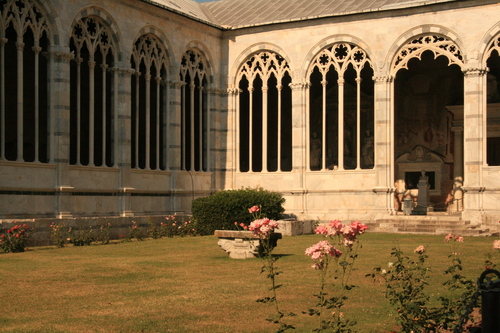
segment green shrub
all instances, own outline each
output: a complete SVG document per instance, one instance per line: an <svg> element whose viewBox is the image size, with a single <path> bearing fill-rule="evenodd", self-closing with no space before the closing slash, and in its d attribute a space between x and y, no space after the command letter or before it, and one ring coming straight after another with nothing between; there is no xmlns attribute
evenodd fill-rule
<svg viewBox="0 0 500 333"><path fill-rule="evenodd" d="M265 190L261 188L254 189L248 188L243 189L219 191L208 197L197 198L192 203L193 222L197 232L203 235L213 234L214 230L228 230L235 229L234 222L249 224L253 219L252 215L248 212L249 208L256 205L260 207L261 216L276 220L280 219L284 211L283 204L285 200L280 193Z"/></svg>

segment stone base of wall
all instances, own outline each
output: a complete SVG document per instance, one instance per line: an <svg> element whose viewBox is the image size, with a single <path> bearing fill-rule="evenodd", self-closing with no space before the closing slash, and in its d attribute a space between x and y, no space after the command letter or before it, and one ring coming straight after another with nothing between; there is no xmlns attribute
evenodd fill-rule
<svg viewBox="0 0 500 333"><path fill-rule="evenodd" d="M165 222L166 215L159 216L144 216L122 217L99 217L77 218L66 218L62 219L50 218L24 219L6 219L0 220L0 231L4 231L14 226L16 221L19 224L26 224L29 228L33 228L28 245L28 247L53 245L51 241L51 224L62 225L79 230L79 229L86 230L90 227L94 230L95 234L99 234L99 229L111 224L110 235L110 239L121 239L120 235L127 236L129 233L134 221L141 230L144 237L147 237L148 222L151 221L158 225L162 222ZM175 221L180 222L189 221L191 217L188 215L175 215ZM170 223L173 223L171 218Z"/></svg>
<svg viewBox="0 0 500 333"><path fill-rule="evenodd" d="M306 220L300 221L293 219L287 219L283 220L278 220L279 228L275 230L285 236L305 235L308 234L313 234L316 227L316 221L312 220Z"/></svg>

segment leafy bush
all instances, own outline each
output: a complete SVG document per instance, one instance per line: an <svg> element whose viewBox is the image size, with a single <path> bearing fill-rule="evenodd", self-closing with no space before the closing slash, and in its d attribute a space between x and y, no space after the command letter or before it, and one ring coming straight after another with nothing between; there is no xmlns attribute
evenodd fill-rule
<svg viewBox="0 0 500 333"><path fill-rule="evenodd" d="M248 209L253 206L259 206L261 215L270 219L276 220L280 219L284 210L283 205L285 200L280 193L265 190L261 188L253 189L249 188L244 189L219 191L208 197L198 198L192 202L192 207L193 221L196 231L203 235L213 234L214 230L235 229L234 222L249 224L253 220L253 216L249 213Z"/></svg>
<svg viewBox="0 0 500 333"><path fill-rule="evenodd" d="M0 234L0 248L5 252L24 252L27 243L30 235L29 232L32 230L25 224L17 224L17 222L13 222L16 225L7 230L5 234Z"/></svg>

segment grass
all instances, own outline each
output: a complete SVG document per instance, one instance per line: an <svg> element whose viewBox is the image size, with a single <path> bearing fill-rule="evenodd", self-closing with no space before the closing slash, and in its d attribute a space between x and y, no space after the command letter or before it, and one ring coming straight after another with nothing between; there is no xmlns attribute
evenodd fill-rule
<svg viewBox="0 0 500 333"><path fill-rule="evenodd" d="M217 245L217 239L212 236L152 240L97 246L54 248L36 248L23 253L0 254L0 281L3 289L0 295L0 332L202 332L206 333L239 332L273 332L277 327L266 321L267 315L273 313L272 305L257 303L256 299L269 295L269 281L260 271L262 264L260 259L235 260L229 258ZM428 244L429 264L432 268L433 276L428 292L435 296L445 293L441 283L448 279L442 272L451 264L447 256L451 250L441 236L374 234L361 235L362 247L352 275L352 282L359 287L350 292L345 309L346 316L358 321L357 329L361 332L373 333L397 331L394 312L385 298L383 285L365 277L377 265L385 266L391 260L390 253L396 237L404 253L410 254L417 245ZM318 291L318 272L310 268L312 261L304 255L304 250L323 238L316 235L303 236L285 237L279 241L274 253L280 257L276 264L283 273L277 276L277 282L284 285L278 291L278 299L283 310L293 312L299 315L284 321L297 327L295 332L310 332L317 320L301 313L314 306L315 299L312 295ZM476 280L484 269L485 253L492 253L492 238L471 238L466 239L459 249L465 268L464 275Z"/></svg>

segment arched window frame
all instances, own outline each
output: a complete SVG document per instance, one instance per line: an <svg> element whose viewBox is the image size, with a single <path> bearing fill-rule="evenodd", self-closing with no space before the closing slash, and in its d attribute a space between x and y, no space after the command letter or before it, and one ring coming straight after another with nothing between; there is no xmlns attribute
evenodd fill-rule
<svg viewBox="0 0 500 333"><path fill-rule="evenodd" d="M239 143L237 163L237 170L241 172L280 172L292 170L291 151L292 147L291 132L291 120L288 125L283 125L283 119L291 117L291 72L290 67L286 59L276 52L265 50L248 56L239 69L236 79L239 88L238 105L237 136ZM277 104L274 108L277 133L276 142L271 145L270 133L271 129L268 119L271 103L269 97L271 88L276 90L275 100ZM241 126L242 122L243 104L248 98L248 129L243 132ZM288 150L289 161L285 166L284 152ZM268 167L271 165L269 159L276 160L272 170ZM244 81L248 82L246 89L242 90L241 86ZM269 80L276 80L275 87L269 85ZM282 138L287 132L289 136L288 141ZM256 126L260 126L261 130L254 131ZM269 149L273 149L274 153L269 153ZM261 124L254 120L261 119ZM261 100L257 105L254 101ZM244 142L248 140L248 147ZM286 92L288 97L283 97ZM282 98L288 98L287 102Z"/></svg>
<svg viewBox="0 0 500 333"><path fill-rule="evenodd" d="M107 23L100 17L92 15L81 18L72 28L70 43L70 49L75 56L71 63L71 103L70 108L71 112L70 131L70 164L93 166L114 166L114 148L113 144L114 130L114 115L113 104L114 98L112 69L115 64L116 52L113 42L113 35ZM96 63L96 55L100 55L101 63ZM84 126L84 117L88 119L88 125ZM100 160L100 165L96 165L96 160ZM86 92L86 96L82 96L82 92ZM99 120L95 115L100 115ZM96 127L96 122L101 125Z"/></svg>
<svg viewBox="0 0 500 333"><path fill-rule="evenodd" d="M132 152L132 168L163 170L168 168L166 159L167 153L166 131L167 105L167 88L168 55L165 45L159 38L152 34L146 34L139 37L134 44L131 60L132 66L135 72L132 81ZM141 132L141 128L146 129Z"/></svg>
<svg viewBox="0 0 500 333"><path fill-rule="evenodd" d="M208 63L202 53L196 49L190 49L183 54L181 61L179 77L182 83L181 88L181 170L204 172L209 171L209 135L210 123L207 69Z"/></svg>
<svg viewBox="0 0 500 333"><path fill-rule="evenodd" d="M374 150L373 123L370 127L369 131L362 135L361 126L361 85L362 81L361 74L367 65L373 71L373 65L366 51L360 47L354 44L346 42L337 42L323 49L315 56L307 73L307 78L309 81L314 71L318 71L321 76L322 101L321 112L321 137L317 139L313 138L309 120L307 125L307 129L309 141L308 160L308 170L315 170L311 167L313 163L313 155L317 155L318 165L317 170L325 171L329 169L340 170L344 170L344 130L339 130L344 128L344 88L345 80L344 75L349 68L355 69L356 77L356 154L356 170L363 169L370 169L374 167ZM333 70L337 74L338 94L337 100L338 106L338 115L337 124L343 124L337 126L337 157L336 164L329 165L327 162L327 147L328 143L327 128L327 120L329 113L327 109L327 87L328 83L327 76L332 73ZM311 114L311 100L309 103L309 117ZM311 82L307 83L311 92ZM319 150L319 152L313 152L313 149ZM373 106L371 115L373 119Z"/></svg>
<svg viewBox="0 0 500 333"><path fill-rule="evenodd" d="M3 5L0 17L0 160L12 160L24 162L36 162L49 163L50 126L48 99L48 61L44 55L50 45L48 22L43 10L34 1L24 0L8 0ZM10 28L16 36L15 40L9 39L7 33ZM7 60L9 50L16 55ZM27 42L32 42L31 48L27 48ZM8 78L9 86L5 85Z"/></svg>

